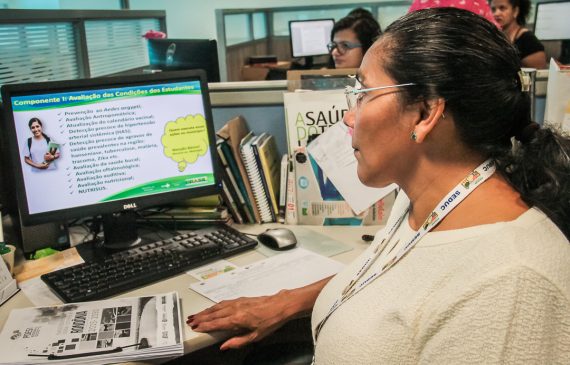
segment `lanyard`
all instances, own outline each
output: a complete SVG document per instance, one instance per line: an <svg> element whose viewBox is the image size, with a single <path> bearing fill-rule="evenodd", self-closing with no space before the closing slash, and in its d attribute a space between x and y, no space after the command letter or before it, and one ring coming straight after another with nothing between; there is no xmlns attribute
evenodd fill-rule
<svg viewBox="0 0 570 365"><path fill-rule="evenodd" d="M399 228L409 211L409 204L403 211L396 220L385 233L384 238L378 242L372 251L372 255L368 257L352 279L342 292L342 296L335 301L326 315L315 328L315 343L322 328L333 312L354 295L390 269L418 243L422 237L434 227L452 210L457 206L474 190L490 177L496 170L494 160L488 159L470 173L440 201L436 207L429 215L418 231L405 241L406 243L389 261L365 277L366 274L375 261L378 259Z"/></svg>

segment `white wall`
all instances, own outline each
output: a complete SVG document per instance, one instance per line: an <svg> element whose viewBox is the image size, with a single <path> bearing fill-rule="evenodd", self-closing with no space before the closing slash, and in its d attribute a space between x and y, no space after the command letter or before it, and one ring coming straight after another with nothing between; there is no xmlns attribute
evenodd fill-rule
<svg viewBox="0 0 570 365"><path fill-rule="evenodd" d="M363 0L312 0L309 5L306 0L266 0L262 1L256 0L165 0L161 1L151 0L130 0L130 8L137 10L166 10L167 34L169 38L206 38L213 39L217 38L216 29L215 9L269 8L293 6L321 5L326 6L332 4L361 3Z"/></svg>

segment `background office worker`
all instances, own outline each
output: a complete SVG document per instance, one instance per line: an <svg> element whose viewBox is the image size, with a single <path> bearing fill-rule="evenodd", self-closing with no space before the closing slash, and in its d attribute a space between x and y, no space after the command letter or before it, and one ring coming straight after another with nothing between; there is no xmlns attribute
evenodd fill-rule
<svg viewBox="0 0 570 365"><path fill-rule="evenodd" d="M364 55L376 39L381 33L380 25L372 16L364 15L357 13L354 15L350 15L343 18L336 22L331 32L331 41L327 46L334 62L335 68L358 68Z"/></svg>
<svg viewBox="0 0 570 365"><path fill-rule="evenodd" d="M491 0L491 7L494 17L511 43L515 45L519 52L522 66L540 69L545 69L547 65L546 55L544 51L544 47L534 34L524 27L526 24L526 19L529 14L531 5L529 0Z"/></svg>
<svg viewBox="0 0 570 365"><path fill-rule="evenodd" d="M528 79L521 77L518 54L498 28L483 18L464 10L452 8L433 8L410 13L391 24L366 55L358 72L363 88L354 92L345 121L354 130L352 143L358 163L358 176L366 185L380 187L395 182L402 188L387 224L364 254L331 279L326 279L302 288L282 291L272 296L225 301L188 318L188 324L196 331L231 330L235 335L220 346L224 349L238 347L266 336L288 320L311 311L316 364L429 364L570 363L570 241L570 178L570 140L530 121L530 97L523 89ZM512 137L518 140L513 150Z"/></svg>

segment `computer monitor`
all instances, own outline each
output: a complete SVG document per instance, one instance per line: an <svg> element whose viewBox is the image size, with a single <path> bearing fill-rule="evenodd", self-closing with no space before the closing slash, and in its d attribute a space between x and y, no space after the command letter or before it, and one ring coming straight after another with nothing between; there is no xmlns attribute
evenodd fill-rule
<svg viewBox="0 0 570 365"><path fill-rule="evenodd" d="M139 241L134 225L137 211L146 207L166 204L197 196L210 195L220 191L220 178L215 158L215 136L205 72L196 70L110 78L88 79L2 86L1 90L4 107L4 124L1 131L6 134L13 171L3 171L4 178L13 177L11 184L16 194L19 221L26 226L50 222L61 222L80 217L103 216L105 244L110 247L122 247Z"/></svg>
<svg viewBox="0 0 570 365"><path fill-rule="evenodd" d="M301 57L305 57L306 63L312 64L312 57L315 56L328 55L327 45L330 41L331 34L334 24L334 19L317 19L315 20L309 20L289 21L289 26L291 45L292 56L295 58Z"/></svg>
<svg viewBox="0 0 570 365"><path fill-rule="evenodd" d="M200 39L149 39L148 43L149 57L151 66L164 71L181 70L202 69L206 71L208 82L220 82L220 76L218 60L217 44L216 40Z"/></svg>
<svg viewBox="0 0 570 365"><path fill-rule="evenodd" d="M537 3L535 13L534 32L538 39L542 41L561 41L561 51L560 60L565 63L570 62L570 23L569 19L570 9L570 1L559 1L555 2L547 2Z"/></svg>

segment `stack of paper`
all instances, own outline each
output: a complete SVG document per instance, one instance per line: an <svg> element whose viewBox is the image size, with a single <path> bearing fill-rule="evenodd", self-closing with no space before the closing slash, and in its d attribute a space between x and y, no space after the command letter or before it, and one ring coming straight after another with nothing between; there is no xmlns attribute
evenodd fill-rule
<svg viewBox="0 0 570 365"><path fill-rule="evenodd" d="M12 276L6 264L2 258L0 258L0 304L2 304L19 290L16 281Z"/></svg>
<svg viewBox="0 0 570 365"><path fill-rule="evenodd" d="M18 309L11 312L0 336L1 364L103 364L179 356L183 354L181 319L178 294L174 292L147 297L123 298L101 301L67 304L58 306Z"/></svg>

